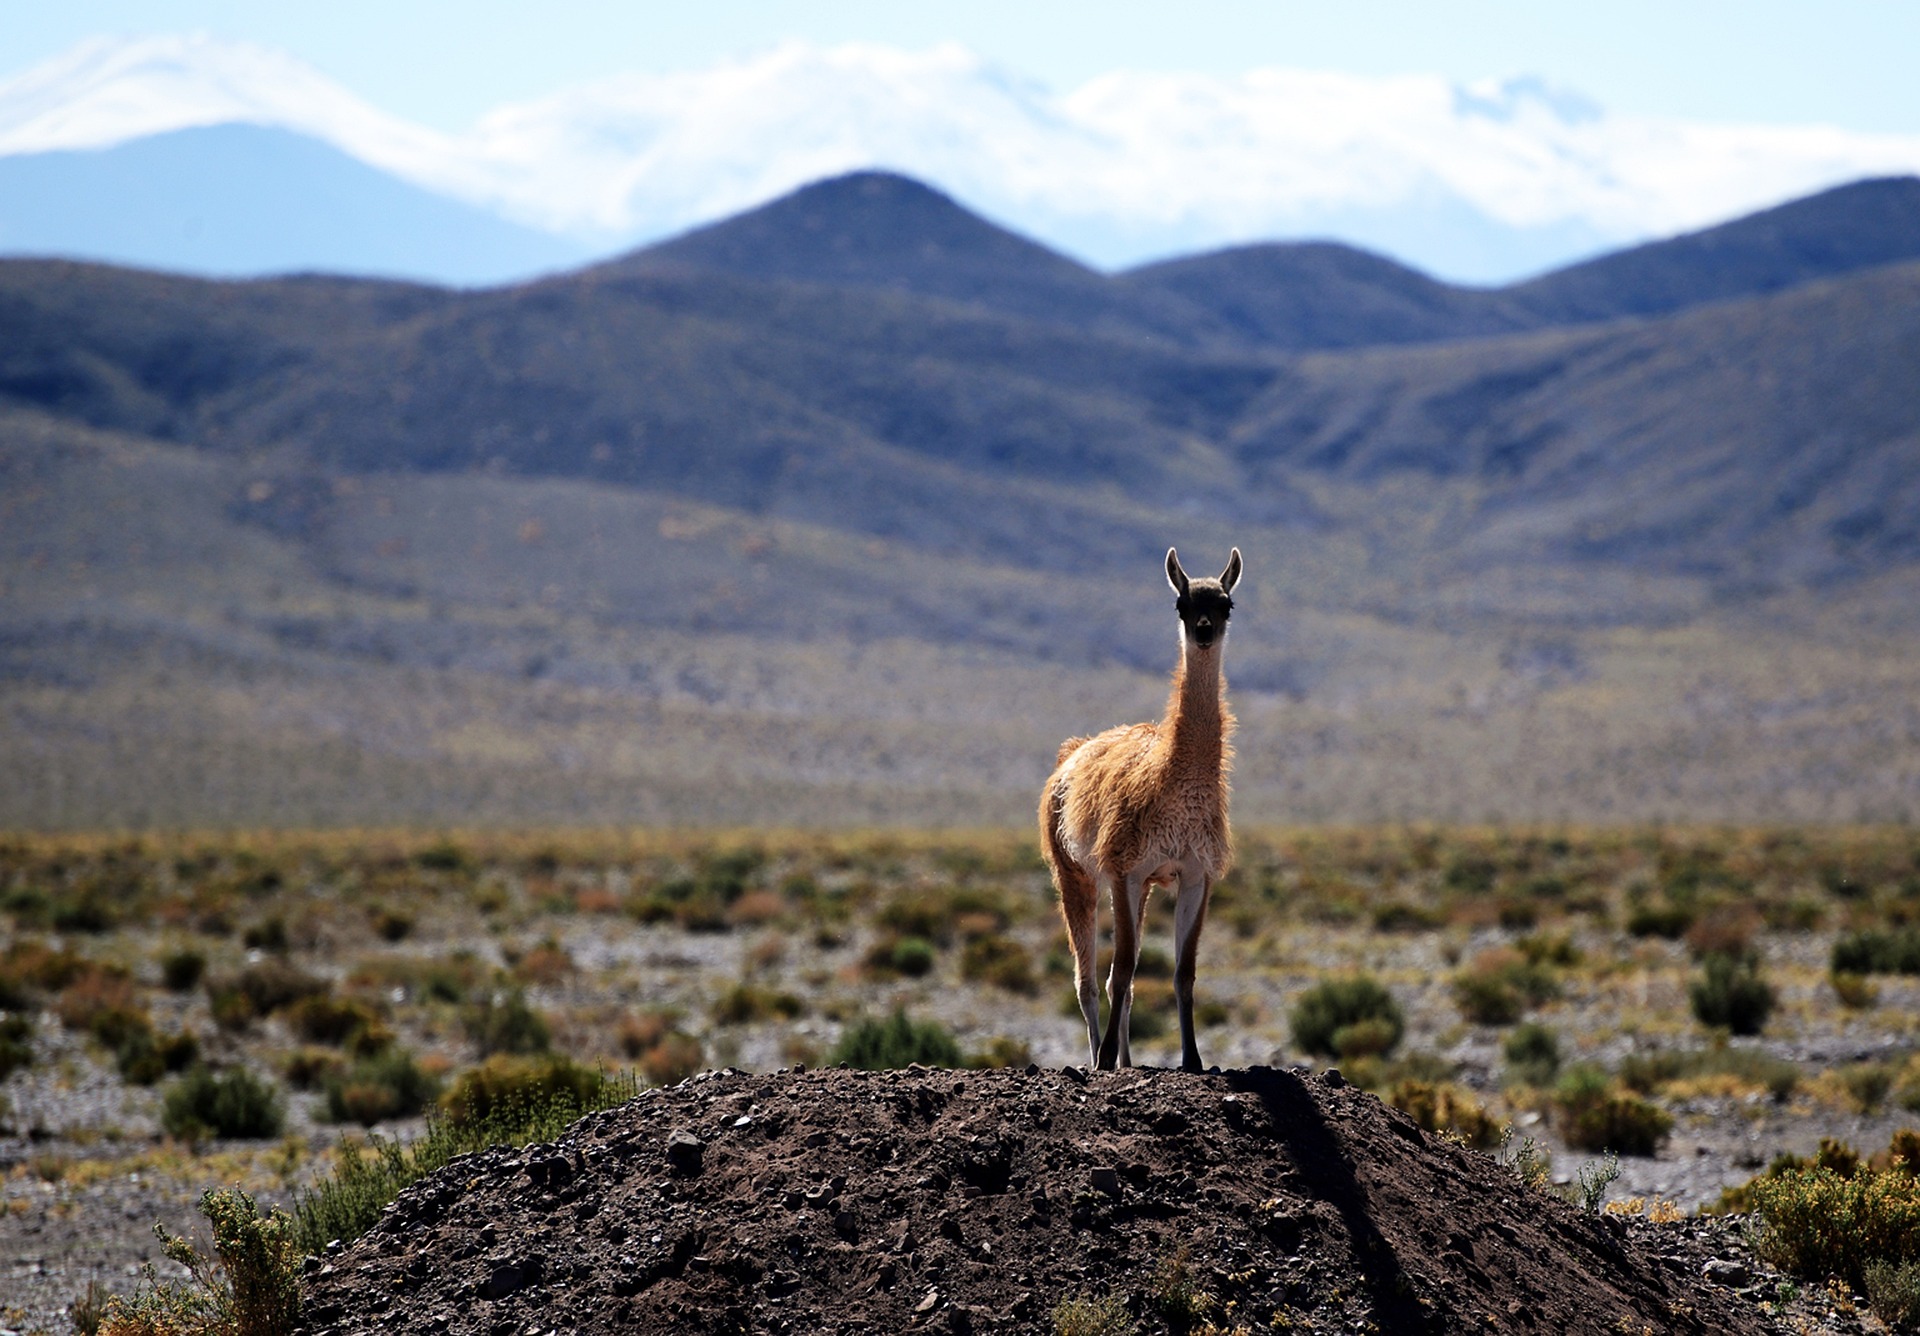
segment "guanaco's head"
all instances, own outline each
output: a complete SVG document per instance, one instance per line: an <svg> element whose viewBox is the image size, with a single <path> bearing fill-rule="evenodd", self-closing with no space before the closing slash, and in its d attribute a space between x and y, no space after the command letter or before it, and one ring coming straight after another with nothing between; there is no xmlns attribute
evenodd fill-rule
<svg viewBox="0 0 1920 1336"><path fill-rule="evenodd" d="M1237 547L1232 550L1226 567L1218 579L1190 579L1182 567L1176 551L1170 548L1165 562L1169 582L1177 596L1176 608L1182 624L1184 638L1195 647L1206 649L1224 638L1233 604L1230 594L1242 574L1242 557Z"/></svg>

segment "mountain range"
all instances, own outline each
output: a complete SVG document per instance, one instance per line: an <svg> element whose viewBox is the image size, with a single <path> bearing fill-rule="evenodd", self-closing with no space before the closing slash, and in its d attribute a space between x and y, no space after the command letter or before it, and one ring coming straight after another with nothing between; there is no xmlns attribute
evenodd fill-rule
<svg viewBox="0 0 1920 1336"><path fill-rule="evenodd" d="M1240 247L1108 276L990 223L913 179L871 171L832 179L645 250L529 283L474 291L315 276L224 283L61 261L0 261L0 569L4 574L0 824L434 821L991 822L1020 819L1058 738L1157 710L1173 646L1160 560L1173 544L1195 569L1240 545L1250 564L1228 664L1242 726L1240 811L1253 819L1906 818L1920 808L1920 599L1920 180L1874 179L1496 290L1448 286L1368 253L1323 244Z"/></svg>
<svg viewBox="0 0 1920 1336"><path fill-rule="evenodd" d="M1920 136L1854 133L1836 127L1713 123L1617 113L1531 76L1463 84L1423 74L1382 77L1268 66L1225 76L1118 69L1058 91L952 44L914 51L874 44L783 44L701 69L623 73L491 108L465 126L423 124L378 107L288 53L202 35L91 40L0 81L0 161L68 193L52 198L0 178L0 253L55 255L222 276L320 270L463 284L519 280L576 260L606 257L772 200L810 181L854 169L885 168L934 182L985 215L1102 269L1272 238L1339 238L1458 282L1503 283L1637 240L1674 235L1852 178L1920 172ZM97 198L114 207L77 211L65 200ZM439 255L442 228L461 238Z"/></svg>

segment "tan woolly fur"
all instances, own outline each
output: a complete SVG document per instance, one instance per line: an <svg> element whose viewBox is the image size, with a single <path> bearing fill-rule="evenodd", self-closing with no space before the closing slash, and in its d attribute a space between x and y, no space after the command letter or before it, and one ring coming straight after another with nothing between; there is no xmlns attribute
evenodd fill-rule
<svg viewBox="0 0 1920 1336"><path fill-rule="evenodd" d="M1041 848L1052 873L1075 962L1076 989L1088 1033L1090 1062L1101 1068L1130 1065L1128 1026L1146 902L1155 886L1175 889L1175 988L1185 1070L1200 1071L1192 1004L1197 946L1213 884L1229 869L1232 853L1228 806L1233 717L1226 703L1222 660L1233 587L1242 573L1242 556L1236 547L1219 579L1189 579L1171 548L1165 561L1181 624L1181 652L1164 718L1065 741L1040 799ZM1104 1037L1100 1031L1095 971L1098 902L1104 896L1114 907L1114 952L1107 982L1108 1016Z"/></svg>

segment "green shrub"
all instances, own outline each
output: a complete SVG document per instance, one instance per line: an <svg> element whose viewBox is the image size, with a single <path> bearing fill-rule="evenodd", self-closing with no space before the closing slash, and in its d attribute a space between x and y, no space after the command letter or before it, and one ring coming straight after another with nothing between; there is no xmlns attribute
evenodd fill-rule
<svg viewBox="0 0 1920 1336"><path fill-rule="evenodd" d="M440 1081L419 1067L412 1055L396 1047L360 1059L344 1070L334 1072L325 1079L325 1107L328 1118L335 1122L353 1121L368 1127L385 1120L414 1116L425 1110L440 1094Z"/></svg>
<svg viewBox="0 0 1920 1336"><path fill-rule="evenodd" d="M116 1050L116 1062L122 1077L136 1084L151 1085L165 1075L185 1070L198 1061L200 1053L198 1038L188 1030L161 1037L149 1027L129 1033Z"/></svg>
<svg viewBox="0 0 1920 1336"><path fill-rule="evenodd" d="M1578 1064L1563 1074L1552 1095L1564 1139L1571 1148L1596 1152L1610 1150L1626 1155L1647 1156L1654 1154L1673 1126L1673 1117L1657 1106L1634 1095L1616 1089L1604 1070L1589 1064Z"/></svg>
<svg viewBox="0 0 1920 1336"><path fill-rule="evenodd" d="M415 925L414 916L385 906L377 906L369 910L369 920L376 934L383 940L394 943L401 941L410 935Z"/></svg>
<svg viewBox="0 0 1920 1336"><path fill-rule="evenodd" d="M1432 931L1444 925L1446 917L1438 911L1418 904L1406 902L1393 902L1375 909L1372 922L1376 931L1392 933L1418 933Z"/></svg>
<svg viewBox="0 0 1920 1336"><path fill-rule="evenodd" d="M563 1103L576 1108L599 1107L595 1102L610 1079L602 1070L586 1067L559 1054L536 1057L497 1056L462 1074L440 1100L445 1121L453 1128L478 1128L503 1120L517 1125L526 1122L537 1111Z"/></svg>
<svg viewBox="0 0 1920 1336"><path fill-rule="evenodd" d="M283 1110L275 1087L241 1067L218 1074L203 1066L191 1069L166 1092L160 1122L167 1134L193 1142L211 1137L249 1139L277 1137L283 1125Z"/></svg>
<svg viewBox="0 0 1920 1336"><path fill-rule="evenodd" d="M923 977L932 971L936 961L936 952L932 943L921 937L905 937L893 943L887 955L888 966L894 971L908 977Z"/></svg>
<svg viewBox="0 0 1920 1336"><path fill-rule="evenodd" d="M228 1029L242 1029L254 1019L265 1017L303 998L328 993L332 987L326 980L315 977L282 960L268 959L228 977L207 983L210 1005L217 1023Z"/></svg>
<svg viewBox="0 0 1920 1336"><path fill-rule="evenodd" d="M206 958L201 952L191 949L183 949L166 954L160 961L164 986L174 992L190 992L200 984L206 965Z"/></svg>
<svg viewBox="0 0 1920 1336"><path fill-rule="evenodd" d="M13 1072L31 1066L34 1054L31 1041L35 1028L35 1020L31 1015L14 1012L0 1013L0 1082L4 1082Z"/></svg>
<svg viewBox="0 0 1920 1336"><path fill-rule="evenodd" d="M1387 989L1370 977L1363 975L1325 982L1305 991L1294 1005L1290 1018L1294 1043L1305 1052L1328 1057L1343 1056L1347 1051L1386 1053L1396 1046L1404 1032L1404 1014Z"/></svg>
<svg viewBox="0 0 1920 1336"><path fill-rule="evenodd" d="M297 1000L285 1009L284 1018L295 1034L305 1041L343 1047L360 1056L368 1056L387 1048L394 1036L376 1009L365 1001L318 994Z"/></svg>
<svg viewBox="0 0 1920 1336"><path fill-rule="evenodd" d="M303 1253L295 1219L277 1208L262 1218L252 1197L241 1190L207 1190L199 1207L211 1224L218 1270L186 1240L156 1225L165 1255L188 1273L185 1281L161 1282L149 1264L141 1292L133 1298L110 1297L101 1318L101 1330L114 1336L280 1336L295 1330L300 1320L300 1264Z"/></svg>
<svg viewBox="0 0 1920 1336"><path fill-rule="evenodd" d="M324 1089L332 1078L345 1072L348 1064L346 1058L336 1051L327 1048L303 1047L291 1054L284 1063L283 1072L289 1084L298 1090Z"/></svg>
<svg viewBox="0 0 1920 1336"><path fill-rule="evenodd" d="M1561 1058L1557 1036L1551 1028L1535 1023L1525 1023L1515 1027L1503 1040L1502 1051L1510 1077L1529 1086L1544 1087L1558 1074Z"/></svg>
<svg viewBox="0 0 1920 1336"><path fill-rule="evenodd" d="M1022 944L1002 934L995 933L973 938L963 948L960 965L962 977L968 980L988 983L1014 993L1031 994L1037 986L1031 954Z"/></svg>
<svg viewBox="0 0 1920 1336"><path fill-rule="evenodd" d="M1578 1204L1586 1215L1598 1215L1609 1188L1621 1175L1616 1152L1608 1150L1603 1159L1582 1167L1577 1176L1576 1189Z"/></svg>
<svg viewBox="0 0 1920 1336"><path fill-rule="evenodd" d="M281 916L273 915L245 929L242 935L242 944L251 950L262 950L278 955L285 955L290 947L285 921Z"/></svg>
<svg viewBox="0 0 1920 1336"><path fill-rule="evenodd" d="M551 1032L545 1020L527 1004L523 993L517 990L492 994L467 1008L463 1019L466 1031L482 1058L500 1054L533 1054L546 1052L551 1047Z"/></svg>
<svg viewBox="0 0 1920 1336"><path fill-rule="evenodd" d="M119 916L116 907L105 893L90 887L73 896L60 898L52 905L50 921L54 930L65 933L103 934L112 931L117 924Z"/></svg>
<svg viewBox="0 0 1920 1336"><path fill-rule="evenodd" d="M1032 1060L1031 1047L1026 1041L1002 1035L991 1037L984 1046L966 1057L965 1064L969 1069L980 1070L1027 1066Z"/></svg>
<svg viewBox="0 0 1920 1336"><path fill-rule="evenodd" d="M1676 939L1684 935L1694 922L1695 914L1691 909L1669 903L1642 903L1631 908L1626 922L1627 932L1636 937L1656 936L1669 939Z"/></svg>
<svg viewBox="0 0 1920 1336"><path fill-rule="evenodd" d="M1831 953L1831 971L1836 974L1864 975L1877 973L1920 974L1920 926L1897 930L1867 929L1846 935L1836 941Z"/></svg>
<svg viewBox="0 0 1920 1336"><path fill-rule="evenodd" d="M720 995L713 1004L712 1014L716 1022L724 1025L749 1023L776 1018L792 1018L803 1014L804 1004L798 996L790 992L772 989L743 980Z"/></svg>
<svg viewBox="0 0 1920 1336"><path fill-rule="evenodd" d="M1515 1175L1525 1188L1537 1190L1544 1190L1551 1183L1551 1153L1530 1136L1524 1137L1516 1145L1510 1124L1503 1133L1495 1158Z"/></svg>
<svg viewBox="0 0 1920 1336"><path fill-rule="evenodd" d="M1756 1179L1749 1186L1750 1200L1765 1222L1756 1249L1762 1258L1790 1273L1810 1281L1838 1276L1857 1291L1866 1288L1866 1267L1873 1262L1901 1264L1920 1261L1920 1179L1902 1169L1876 1170L1864 1168L1848 1175L1818 1164Z"/></svg>
<svg viewBox="0 0 1920 1336"><path fill-rule="evenodd" d="M1705 961L1702 973L1689 987L1689 998L1695 1015L1703 1024L1726 1029L1734 1035L1748 1036L1760 1034L1775 1003L1774 990L1759 976L1752 962L1725 955L1713 955Z"/></svg>
<svg viewBox="0 0 1920 1336"><path fill-rule="evenodd" d="M957 1067L963 1064L962 1053L952 1035L936 1021L914 1022L903 1011L897 1010L887 1020L865 1019L847 1028L828 1056L828 1063L844 1063L866 1070L898 1069L916 1063L933 1067Z"/></svg>
<svg viewBox="0 0 1920 1336"><path fill-rule="evenodd" d="M1920 1261L1895 1261L1877 1259L1864 1264L1863 1279L1871 1310L1892 1332L1920 1330Z"/></svg>
<svg viewBox="0 0 1920 1336"><path fill-rule="evenodd" d="M631 1074L595 1074L593 1082L583 1082L571 1074L553 1082L512 1080L499 1076L474 1080L460 1100L457 1115L430 1117L425 1135L406 1146L371 1136L363 1154L352 1144L345 1145L332 1174L298 1197L294 1215L298 1244L304 1253L320 1253L332 1239L351 1242L372 1226L385 1208L405 1188L461 1155L495 1145L522 1145L555 1138L585 1113L623 1103L639 1092ZM510 1063L543 1067L538 1060L493 1059L496 1071Z"/></svg>
<svg viewBox="0 0 1920 1336"><path fill-rule="evenodd" d="M1835 1076L1855 1111L1870 1115L1878 1111L1892 1092L1895 1082L1895 1071L1889 1064L1866 1062L1846 1065L1835 1072Z"/></svg>
<svg viewBox="0 0 1920 1336"><path fill-rule="evenodd" d="M477 868L477 863L467 851L451 840L442 840L419 851L413 856L415 865L424 870L443 872L471 872Z"/></svg>

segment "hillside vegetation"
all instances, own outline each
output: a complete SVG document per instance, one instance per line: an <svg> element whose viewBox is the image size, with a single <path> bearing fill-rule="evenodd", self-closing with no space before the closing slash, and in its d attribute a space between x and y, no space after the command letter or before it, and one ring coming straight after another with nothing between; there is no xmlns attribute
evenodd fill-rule
<svg viewBox="0 0 1920 1336"><path fill-rule="evenodd" d="M1916 809L1920 558L1920 182L1872 181L1494 292L1448 288L1374 257L1322 246L1255 248L1104 276L1002 231L912 181L870 173L833 181L618 262L518 287L470 293L318 276L224 284L52 261L0 263L0 756L0 824L21 826L436 821L991 823L1022 820L1059 737L1154 713L1175 648L1158 562L1169 544L1202 567L1238 543L1250 565L1228 665L1241 718L1240 811L1263 819L1486 818L1904 819Z"/></svg>

